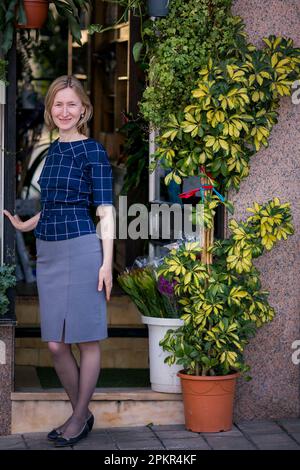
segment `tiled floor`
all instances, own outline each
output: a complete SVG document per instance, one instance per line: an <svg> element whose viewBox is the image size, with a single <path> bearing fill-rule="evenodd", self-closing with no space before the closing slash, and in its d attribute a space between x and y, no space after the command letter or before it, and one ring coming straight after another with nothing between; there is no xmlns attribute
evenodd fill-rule
<svg viewBox="0 0 300 470"><path fill-rule="evenodd" d="M46 433L37 433L19 434L0 437L0 450L15 450L19 449L46 450L50 449L57 450L151 450L269 450L300 450L300 418L288 418L275 421L261 420L236 423L231 431L222 433L193 433L186 430L183 425L174 425L120 428L99 429L93 430L91 434L72 448L56 449L53 443L47 441Z"/></svg>

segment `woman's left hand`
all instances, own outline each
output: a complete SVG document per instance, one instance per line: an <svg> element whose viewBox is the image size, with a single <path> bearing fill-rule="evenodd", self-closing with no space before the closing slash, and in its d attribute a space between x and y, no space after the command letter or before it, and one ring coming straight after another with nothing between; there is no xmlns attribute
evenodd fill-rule
<svg viewBox="0 0 300 470"><path fill-rule="evenodd" d="M108 301L110 300L110 296L112 288L112 269L103 265L102 265L99 271L98 291L99 290L100 292L103 288L103 284L105 285L106 299Z"/></svg>

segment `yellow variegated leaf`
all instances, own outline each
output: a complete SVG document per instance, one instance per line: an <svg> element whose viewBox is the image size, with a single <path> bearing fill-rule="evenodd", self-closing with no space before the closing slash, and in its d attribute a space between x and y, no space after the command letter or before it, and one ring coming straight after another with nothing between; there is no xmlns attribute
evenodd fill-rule
<svg viewBox="0 0 300 470"><path fill-rule="evenodd" d="M275 67L278 62L278 55L279 54L275 53L271 56L271 64L274 69Z"/></svg>
<svg viewBox="0 0 300 470"><path fill-rule="evenodd" d="M174 174L173 176L173 180L176 182L174 183L181 184L181 180L182 181L180 177L178 175Z"/></svg>

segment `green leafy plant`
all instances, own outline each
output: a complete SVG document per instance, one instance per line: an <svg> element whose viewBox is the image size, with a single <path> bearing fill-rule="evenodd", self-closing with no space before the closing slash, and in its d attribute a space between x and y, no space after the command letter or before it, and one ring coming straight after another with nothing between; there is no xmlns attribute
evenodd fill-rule
<svg viewBox="0 0 300 470"><path fill-rule="evenodd" d="M130 15L134 16L139 18L140 26L140 34L142 42L138 41L133 45L132 49L132 53L135 61L138 62L140 58L143 47L144 41L144 20L146 16L147 12L146 5L146 0L102 0L103 2L108 3L113 3L123 7L123 11L120 15L118 19L112 24L107 25L99 24L90 24L88 27L88 32L91 36L95 33L103 33L109 31L113 29L117 26L122 24L128 22Z"/></svg>
<svg viewBox="0 0 300 470"><path fill-rule="evenodd" d="M6 75L7 61L0 59L0 81L4 82L6 84L8 83L6 79Z"/></svg>
<svg viewBox="0 0 300 470"><path fill-rule="evenodd" d="M142 315L151 317L166 318L179 318L180 314L180 309L174 297L174 286L162 277L158 277L155 269L151 267L147 267L143 268L136 268L126 271L118 276L118 281L123 290L128 294L139 310Z"/></svg>
<svg viewBox="0 0 300 470"><path fill-rule="evenodd" d="M91 0L49 0L54 5L57 15L67 19L70 32L74 40L80 45L82 45L81 40L81 35L80 18L81 12L86 11L91 7ZM49 11L50 21L53 21L53 13L50 8Z"/></svg>
<svg viewBox="0 0 300 470"><path fill-rule="evenodd" d="M141 104L141 110L146 120L152 123L155 127L160 128L169 120L169 115L184 109L198 80L198 72L207 62L209 56L224 59L233 53L238 56L246 44L242 20L238 17L232 15L230 9L232 0L172 0L169 5L169 14L164 18L144 22L143 29L143 50L141 54L141 61L148 74L148 80Z"/></svg>
<svg viewBox="0 0 300 470"><path fill-rule="evenodd" d="M121 193L123 194L127 194L129 190L136 189L142 185L147 185L148 179L148 153L149 145L148 126L141 116L134 119L132 115L125 115L126 122L119 130L121 134L125 135L126 139L124 145L122 155L122 159L124 159L127 171L124 180L124 184Z"/></svg>
<svg viewBox="0 0 300 470"><path fill-rule="evenodd" d="M3 264L0 268L0 316L5 314L8 310L9 302L9 300L7 296L7 290L11 287L15 286L16 282L16 279L14 275L15 266L14 266Z"/></svg>
<svg viewBox="0 0 300 470"><path fill-rule="evenodd" d="M262 255L265 249L270 250L277 241L293 233L289 204L281 204L277 198L261 206L256 203L251 210L254 214L244 222L239 223L232 219L229 224L232 234L228 240L213 241L214 214L218 204L223 203L233 213L233 205L228 201L223 201L210 190L205 193L204 212L204 245L171 253L159 271L165 277L176 281L175 293L185 312L182 318L185 323L179 330L168 333L160 345L172 354L167 358L170 364L176 361L183 366L187 373L197 375L225 375L235 371L246 372L249 368L244 362L244 348L259 327L273 319L275 310L267 303L267 292L262 290L258 271L253 264L253 259ZM186 176L199 175L203 184L215 185L215 179L222 180L224 191L230 188L239 189L240 182L248 175L250 158L263 146L267 146L271 130L277 119L280 96L290 95L292 81L299 76L299 49L294 49L292 40L271 36L264 39L266 47L259 51L249 44L241 56L232 55L223 60L208 59L206 66L200 69L197 87L192 92L192 98L182 114L172 115L158 139L160 146L153 158L166 168L171 169L165 180L166 184L173 180L178 183Z"/></svg>
<svg viewBox="0 0 300 470"><path fill-rule="evenodd" d="M249 175L250 161L251 157L264 146L267 147L272 128L277 121L280 96L290 95L292 82L300 76L300 48L293 48L293 40L273 36L264 39L265 47L259 50L249 43L239 57L234 54L223 61L208 60L206 66L200 69L197 87L192 92L190 102L183 112L171 115L168 122L161 130L161 134L157 139L158 147L150 166L152 171L158 164L167 169L171 169L165 179L167 185L173 180L179 185L184 177L198 175L202 178L202 183L216 184L214 180L221 181L224 192L231 188L239 189L241 181ZM222 201L215 194L208 192L205 199L204 210L204 224L207 229L212 229L216 207L223 203L229 211L233 213L233 205L228 201ZM200 171L205 165L205 171L210 172L212 179Z"/></svg>
<svg viewBox="0 0 300 470"><path fill-rule="evenodd" d="M271 248L281 239L285 239L293 233L292 218L289 203L281 204L278 198L261 205L256 203L247 210L253 213L244 223L231 219L229 226L233 232L229 239L217 241L209 248L214 257L213 264L201 263L201 249L198 242L184 244L177 250L172 250L158 270L158 274L175 283L174 289L176 297L184 312L181 317L185 323L177 330L170 330L160 344L171 355L166 358L169 364L177 363L182 365L186 373L196 375L226 375L237 371L246 372L250 367L244 363L244 349L249 340L261 326L274 319L275 311L267 302L268 292L261 289L260 274L252 261Z"/></svg>
<svg viewBox="0 0 300 470"><path fill-rule="evenodd" d="M129 17L129 13L138 14L142 21L143 16L145 13L144 6L145 8L145 0L102 0L102 2L118 4L119 6L124 8L123 12L116 21L113 25L106 26L98 24L93 24L89 25L88 30L89 33L92 34L96 32L101 33L111 30L115 26L122 23L127 22Z"/></svg>
<svg viewBox="0 0 300 470"><path fill-rule="evenodd" d="M17 43L17 70L22 71L22 77L26 76L31 81L33 77L47 77L51 80L58 76L64 75L67 68L68 32L68 19L58 16L52 21L47 23L43 29L43 33L39 38L38 43L33 36L26 34L26 30L20 30ZM42 94L45 95L50 81L39 81L39 89L42 90Z"/></svg>
<svg viewBox="0 0 300 470"><path fill-rule="evenodd" d="M154 168L159 161L165 168L172 168L172 172L168 174L168 180L174 179L179 184L183 177L199 174L201 165L205 165L206 170L210 172L214 178L221 178L227 191L231 187L238 189L241 181L249 174L249 158L263 146L268 146L268 139L274 125L277 121L280 96L290 95L292 82L300 76L300 48L293 48L293 40L272 36L264 39L266 46L261 50L257 50L253 45L248 45L241 58L231 57L223 61L213 61L211 57L206 66L200 69L197 87L192 90L192 97L189 105L185 107L184 112L171 116L165 125L158 140L159 147L154 157Z"/></svg>
<svg viewBox="0 0 300 470"><path fill-rule="evenodd" d="M3 55L8 52L12 45L15 28L15 23L26 24L26 14L24 8L23 0L2 0L0 4L0 28L2 35L1 48ZM74 40L81 45L80 14L82 10L87 10L91 4L90 0L50 0L49 3L54 5L54 12L50 7L48 17L51 23L53 20L53 15L58 15L67 18L70 31Z"/></svg>

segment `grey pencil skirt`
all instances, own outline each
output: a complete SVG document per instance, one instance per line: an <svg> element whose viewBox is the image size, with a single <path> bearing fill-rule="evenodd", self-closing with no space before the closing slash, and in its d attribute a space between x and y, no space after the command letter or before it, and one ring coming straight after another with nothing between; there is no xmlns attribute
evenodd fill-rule
<svg viewBox="0 0 300 470"><path fill-rule="evenodd" d="M103 261L102 243L95 233L89 234L65 240L53 241L47 241L36 238L37 260L37 265L36 269L40 311L41 333L42 341L52 341L70 343L76 343L100 340L107 337L107 328L105 288L98 292L98 273Z"/></svg>

